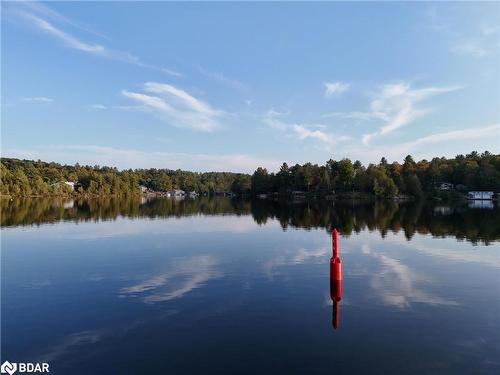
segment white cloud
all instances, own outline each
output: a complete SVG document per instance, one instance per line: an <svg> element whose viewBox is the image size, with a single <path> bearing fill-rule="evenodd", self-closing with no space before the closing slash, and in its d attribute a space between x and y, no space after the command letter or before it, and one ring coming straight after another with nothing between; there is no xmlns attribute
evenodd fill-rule
<svg viewBox="0 0 500 375"><path fill-rule="evenodd" d="M101 104L94 104L90 105L90 108L96 109L103 110L107 109L107 107Z"/></svg>
<svg viewBox="0 0 500 375"><path fill-rule="evenodd" d="M183 74L171 69L165 68L160 68L160 69L162 72L172 76L179 77L183 76Z"/></svg>
<svg viewBox="0 0 500 375"><path fill-rule="evenodd" d="M52 103L54 100L52 98L44 97L25 97L21 100L28 102L35 102L48 103Z"/></svg>
<svg viewBox="0 0 500 375"><path fill-rule="evenodd" d="M480 58L485 56L488 54L488 50L483 47L482 43L478 40L472 39L463 40L453 46L451 50L455 53L461 55L469 55L474 57L478 57Z"/></svg>
<svg viewBox="0 0 500 375"><path fill-rule="evenodd" d="M365 146L376 136L380 136L388 134L398 129L407 125L416 119L430 112L430 108L418 108L417 104L432 96L453 91L460 89L460 86L438 87L430 87L419 89L412 89L408 83L402 82L400 83L384 85L376 95L370 104L370 112L365 113L365 118L377 118L386 122L375 132L363 135L362 139Z"/></svg>
<svg viewBox="0 0 500 375"><path fill-rule="evenodd" d="M467 27L462 24L460 26L456 24L452 28L450 23L451 19L446 20L438 14L436 8L432 7L428 13L428 19L430 24L430 28L437 32L444 34L450 39L451 48L451 52L458 55L469 56L480 58L484 57L490 54L493 50L498 48L498 38L490 38L500 31L500 28L492 22L491 24L483 22L482 26L476 27L471 30L467 30Z"/></svg>
<svg viewBox="0 0 500 375"><path fill-rule="evenodd" d="M327 118L332 117L336 117L363 121L382 120L387 121L388 119L385 113L379 112L367 112L354 111L350 112L333 112L325 114L321 117Z"/></svg>
<svg viewBox="0 0 500 375"><path fill-rule="evenodd" d="M309 139L313 139L330 146L341 140L347 140L349 137L336 137L332 134L324 131L327 127L322 124L311 124L289 123L282 120L281 118L288 115L290 112L279 112L271 109L264 115L262 119L265 124L271 128L285 132L287 136L294 138L301 141Z"/></svg>
<svg viewBox="0 0 500 375"><path fill-rule="evenodd" d="M158 70L173 76L180 76L182 74L167 68L155 66L144 62L139 58L129 53L112 49L98 43L92 43L86 42L76 36L56 25L56 23L62 23L95 35L103 36L79 25L66 17L39 3L23 2L13 2L5 9L8 14L29 23L29 25L52 36L60 41L68 47L86 53L143 67Z"/></svg>
<svg viewBox="0 0 500 375"><path fill-rule="evenodd" d="M83 42L71 35L57 28L50 23L36 16L27 14L26 16L32 20L34 26L45 32L50 34L56 37L65 43L69 47L80 50L86 52L96 54L105 55L109 53L102 45L96 44L90 44Z"/></svg>
<svg viewBox="0 0 500 375"><path fill-rule="evenodd" d="M213 72L205 70L202 66L198 65L197 67L200 74L208 78L219 82L231 88L239 90L243 90L247 88L246 87L241 81L231 78L227 77L226 75L221 72Z"/></svg>
<svg viewBox="0 0 500 375"><path fill-rule="evenodd" d="M161 168L178 169L201 172L210 171L243 172L252 173L259 166L266 167L270 170L279 170L282 161L255 157L244 154L196 154L126 149L121 149L96 145L55 145L28 150L20 149L2 149L2 156L9 157L48 160L66 164L73 164L77 163L88 165L99 165L114 166L120 169L139 168Z"/></svg>
<svg viewBox="0 0 500 375"><path fill-rule="evenodd" d="M325 89L324 96L328 98L329 97L340 94L346 91L350 88L350 84L341 82L339 81L335 81L337 82L324 82Z"/></svg>
<svg viewBox="0 0 500 375"><path fill-rule="evenodd" d="M429 144L438 143L461 140L467 140L478 139L488 137L500 137L500 123L487 126L455 130L447 132L437 133L422 137L410 142L402 144L401 147L405 149L412 149L416 147Z"/></svg>
<svg viewBox="0 0 500 375"><path fill-rule="evenodd" d="M144 91L158 95L154 96L142 93L132 92L125 90L121 91L123 95L137 102L155 112L157 116L174 126L209 132L221 127L219 120L225 115L224 111L214 109L208 104L196 98L185 91L174 86L168 84L153 82L148 82L144 84Z"/></svg>
<svg viewBox="0 0 500 375"><path fill-rule="evenodd" d="M417 159L430 159L436 156L454 157L458 153L463 152L463 147L449 147L460 141L470 142L469 150L478 148L478 144L484 145L487 142L498 138L500 134L500 124L493 124L491 125L474 127L448 131L426 135L411 141L388 145L372 146L365 148L356 147L352 145L345 149L344 152L347 157L356 158L365 163L369 163L379 159L383 156L390 160L402 160L406 155L411 154ZM498 152L500 145L498 142L496 148L489 143L489 146L481 146L478 151L489 149L490 152ZM484 142L476 142L473 144L472 140L484 139ZM369 133L363 137L370 137ZM371 141L365 139L364 142ZM437 145L434 147L430 146Z"/></svg>
<svg viewBox="0 0 500 375"><path fill-rule="evenodd" d="M303 140L309 138L316 139L320 141L328 144L332 144L333 143L333 139L330 135L325 133L325 132L318 130L311 130L307 128L302 125L298 125L294 124L296 125L292 125L293 132L294 132L296 136L299 140Z"/></svg>

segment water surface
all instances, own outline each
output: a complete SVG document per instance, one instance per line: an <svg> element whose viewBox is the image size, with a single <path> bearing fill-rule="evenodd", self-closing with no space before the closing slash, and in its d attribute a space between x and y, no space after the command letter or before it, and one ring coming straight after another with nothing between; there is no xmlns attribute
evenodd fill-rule
<svg viewBox="0 0 500 375"><path fill-rule="evenodd" d="M288 204L272 201L245 201L203 198L179 201L167 199L29 200L2 201L2 359L14 362L48 361L54 374L233 373L447 373L451 374L500 373L500 210L495 206L444 205L317 201ZM332 227L340 230L340 254L343 266L342 294L336 322L331 295L330 268Z"/></svg>

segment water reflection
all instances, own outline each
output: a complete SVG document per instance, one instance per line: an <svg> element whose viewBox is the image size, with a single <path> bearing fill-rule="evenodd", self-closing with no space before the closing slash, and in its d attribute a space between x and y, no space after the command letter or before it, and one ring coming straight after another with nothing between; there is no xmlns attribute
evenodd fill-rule
<svg viewBox="0 0 500 375"><path fill-rule="evenodd" d="M217 262L213 257L206 255L201 256L197 256L186 259L175 260L170 262L168 271L148 278L134 285L120 289L120 296L125 297L140 297L144 303L152 303L163 302L182 297L195 289L199 288L209 280L220 275L216 268Z"/></svg>
<svg viewBox="0 0 500 375"><path fill-rule="evenodd" d="M383 238L390 232L398 233L402 231L407 239L411 239L415 233L426 234L442 237L450 235L476 243L489 243L500 239L500 208L491 202L479 205L475 204L470 208L465 204L452 206L434 205L422 202L411 202L399 203L392 201L369 202L365 201L355 201L335 202L316 200L308 202L286 202L262 200L253 201L202 197L198 199L178 200L171 199L109 198L82 200L44 199L18 199L1 201L1 226L36 225L61 221L89 221L114 220L120 217L166 218L199 215L250 215L257 224L264 224L269 220L276 219L284 230L291 228L323 228L329 231L334 226L344 235L359 233L365 229L378 230Z"/></svg>
<svg viewBox="0 0 500 375"><path fill-rule="evenodd" d="M55 374L122 373L240 373L243 366L251 373L369 373L376 368L379 373L465 373L498 373L498 304L499 243L482 246L498 238L497 207L487 211L460 206L428 206L411 202L399 205L392 202L302 202L297 204L263 201L204 200L107 200L81 201L33 200L2 206L2 263L7 266L2 268L2 357L20 361L49 361ZM15 217L14 205L27 212ZM454 240L449 234L477 243ZM73 222L37 226L64 220ZM72 223L86 221L83 226Z"/></svg>

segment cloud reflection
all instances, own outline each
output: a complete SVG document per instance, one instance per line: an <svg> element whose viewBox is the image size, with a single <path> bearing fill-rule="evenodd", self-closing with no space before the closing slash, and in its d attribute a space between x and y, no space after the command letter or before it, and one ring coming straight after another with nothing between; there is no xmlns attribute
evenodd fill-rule
<svg viewBox="0 0 500 375"><path fill-rule="evenodd" d="M423 289L422 284L430 283L431 281L428 277L413 270L398 260L383 254L374 253L366 243L362 248L363 253L378 259L382 267L381 271L373 274L370 283L371 287L384 304L396 307L400 309L409 309L413 303L423 303L431 305L458 305L458 302L432 295Z"/></svg>
<svg viewBox="0 0 500 375"><path fill-rule="evenodd" d="M213 257L206 255L202 255L174 262L169 270L163 273L156 275L137 284L120 290L120 296L127 297L140 297L146 303L154 303L167 301L182 297L195 289L200 287L209 280L219 276L220 272L216 268L217 262Z"/></svg>

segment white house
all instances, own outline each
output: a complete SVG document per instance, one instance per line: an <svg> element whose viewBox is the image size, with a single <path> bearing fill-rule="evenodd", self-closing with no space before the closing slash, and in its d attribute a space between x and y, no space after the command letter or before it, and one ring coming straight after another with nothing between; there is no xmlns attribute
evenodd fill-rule
<svg viewBox="0 0 500 375"><path fill-rule="evenodd" d="M185 191L178 189L174 190L173 189L172 196L177 197L184 197L186 195Z"/></svg>
<svg viewBox="0 0 500 375"><path fill-rule="evenodd" d="M146 186L140 185L139 187L142 193L148 192L146 191L148 190Z"/></svg>
<svg viewBox="0 0 500 375"><path fill-rule="evenodd" d="M453 184L451 183L445 182L443 182L438 185L439 190L446 191L453 190L454 188Z"/></svg>
<svg viewBox="0 0 500 375"><path fill-rule="evenodd" d="M75 182L66 181L63 183L71 188L71 190L73 190L74 192L75 186Z"/></svg>
<svg viewBox="0 0 500 375"><path fill-rule="evenodd" d="M494 193L490 191L472 191L467 193L467 199L476 200L492 200L493 198Z"/></svg>

